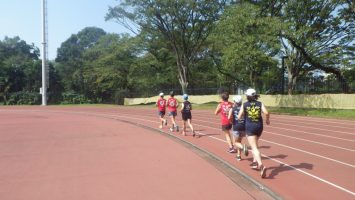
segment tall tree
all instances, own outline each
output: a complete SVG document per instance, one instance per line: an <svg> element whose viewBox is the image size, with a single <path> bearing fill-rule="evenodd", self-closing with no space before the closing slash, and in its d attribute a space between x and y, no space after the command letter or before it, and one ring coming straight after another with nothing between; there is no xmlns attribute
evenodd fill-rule
<svg viewBox="0 0 355 200"><path fill-rule="evenodd" d="M57 62L56 66L55 66L59 73L63 82L66 91L73 91L81 94L84 92L83 71L83 55L86 50L94 46L99 39L107 33L100 28L92 27L87 27L77 33L70 36L66 41L62 43L57 52L57 56L55 61Z"/></svg>
<svg viewBox="0 0 355 200"><path fill-rule="evenodd" d="M179 80L183 93L187 93L187 88L189 84L189 71L195 61L196 57L202 46L211 32L214 24L218 19L228 0L168 0L164 1L154 0L123 0L120 4L114 7L110 7L105 20L115 20L119 23L124 25L134 31L144 33L147 38L152 38L155 34L161 35L170 51L172 51L175 57Z"/></svg>
<svg viewBox="0 0 355 200"><path fill-rule="evenodd" d="M276 65L276 61L273 57L278 53L280 47L277 35L279 29L279 22L276 18L260 16L260 11L258 6L246 2L242 2L232 6L224 13L216 28L212 37L214 49L220 53L221 64L217 66L220 72L234 80L239 84L258 87L262 77L262 73Z"/></svg>
<svg viewBox="0 0 355 200"><path fill-rule="evenodd" d="M39 55L39 49L32 44L28 44L23 40L18 37L11 38L5 37L4 41L0 41L0 92L3 99L6 103L8 96L9 98L10 93L22 91L37 92L39 88L39 81L38 76L41 72L36 69L40 66L38 61Z"/></svg>
<svg viewBox="0 0 355 200"><path fill-rule="evenodd" d="M280 34L281 38L285 44L285 53L291 52L295 55L300 55L296 57L288 54L289 58L299 59L304 60L304 63L298 66L295 65L287 67L299 68L295 73L288 76L297 77L297 71L307 71L317 69L325 72L334 74L340 82L344 84L343 92L349 92L349 87L341 68L347 63L355 62L354 52L355 20L355 13L353 1L341 0L336 1L328 0L300 0L296 1L290 0L276 0L271 3L268 1L260 1L263 6L264 15L269 15L278 16L286 26ZM288 64L294 64L298 60L289 60ZM289 93L292 93L292 88L289 88ZM294 87L290 83L288 87Z"/></svg>
<svg viewBox="0 0 355 200"><path fill-rule="evenodd" d="M84 60L83 77L85 84L85 95L91 99L98 99L103 102L112 102L113 100L117 100L121 101L126 94L131 89L132 81L132 71L134 70L135 66L137 51L134 39L127 35L107 34L99 39L95 45L87 50L83 55ZM117 101L116 101L116 103L122 103Z"/></svg>

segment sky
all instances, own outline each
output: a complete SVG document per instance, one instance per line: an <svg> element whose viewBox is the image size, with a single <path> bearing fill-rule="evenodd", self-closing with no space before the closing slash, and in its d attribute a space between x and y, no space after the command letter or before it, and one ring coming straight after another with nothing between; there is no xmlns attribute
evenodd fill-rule
<svg viewBox="0 0 355 200"><path fill-rule="evenodd" d="M131 32L113 21L105 21L105 16L110 5L112 7L119 4L119 1L115 0L47 0L48 10L47 8L48 15L47 19L48 23L48 56L50 60L55 60L57 48L73 34L77 33L85 27L96 27L101 28L108 33L129 33ZM33 44L41 50L42 36L42 28L41 15L42 10L41 6L42 0L0 0L0 40L4 40L5 36L12 37L18 36L29 44Z"/></svg>

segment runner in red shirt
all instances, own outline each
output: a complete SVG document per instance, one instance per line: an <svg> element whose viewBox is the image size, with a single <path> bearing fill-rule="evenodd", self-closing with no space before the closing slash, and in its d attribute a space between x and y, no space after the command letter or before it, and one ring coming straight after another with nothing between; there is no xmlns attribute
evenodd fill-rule
<svg viewBox="0 0 355 200"><path fill-rule="evenodd" d="M222 130L225 134L226 140L229 147L228 152L231 153L235 153L236 151L234 148L230 132L232 125L230 119L228 118L229 110L232 109L233 105L234 104L228 101L229 97L229 93L228 92L224 92L221 94L222 102L219 103L215 111L215 115L221 114L221 120Z"/></svg>
<svg viewBox="0 0 355 200"><path fill-rule="evenodd" d="M167 121L168 120L164 119L166 107L166 100L164 98L164 93L160 93L159 96L160 96L157 102L156 101L156 105L158 108L158 114L160 119L160 123L161 123L159 127L159 128L163 128L163 124L167 125Z"/></svg>
<svg viewBox="0 0 355 200"><path fill-rule="evenodd" d="M176 131L179 132L179 127L176 123L175 118L177 115L177 111L178 103L176 99L175 97L174 99L174 93L172 90L170 93L170 96L167 101L168 115L170 116L172 124L172 127L170 129L171 133L176 127Z"/></svg>

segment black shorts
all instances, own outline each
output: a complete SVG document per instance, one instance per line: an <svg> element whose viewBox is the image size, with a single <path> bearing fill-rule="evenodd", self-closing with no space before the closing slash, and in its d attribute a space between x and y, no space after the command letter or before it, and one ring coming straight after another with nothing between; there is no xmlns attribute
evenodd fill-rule
<svg viewBox="0 0 355 200"><path fill-rule="evenodd" d="M245 131L248 137L249 136L255 136L260 137L263 131L263 127L262 125L258 125L250 126L246 125L246 127Z"/></svg>
<svg viewBox="0 0 355 200"><path fill-rule="evenodd" d="M227 124L229 125L222 125L222 131L224 131L231 130L232 126L232 124Z"/></svg>
<svg viewBox="0 0 355 200"><path fill-rule="evenodd" d="M191 112L186 113L182 112L181 115L182 113L182 119L183 121L187 121L189 118L191 121L192 117Z"/></svg>
<svg viewBox="0 0 355 200"><path fill-rule="evenodd" d="M158 111L158 115L162 117L164 117L165 113L165 111Z"/></svg>

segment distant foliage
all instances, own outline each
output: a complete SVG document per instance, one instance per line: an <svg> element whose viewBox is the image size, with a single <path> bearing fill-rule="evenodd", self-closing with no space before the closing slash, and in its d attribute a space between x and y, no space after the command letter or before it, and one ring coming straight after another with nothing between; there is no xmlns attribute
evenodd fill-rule
<svg viewBox="0 0 355 200"><path fill-rule="evenodd" d="M8 105L39 105L41 102L41 95L38 93L23 91L19 91L21 92L16 92L11 94L7 102Z"/></svg>

